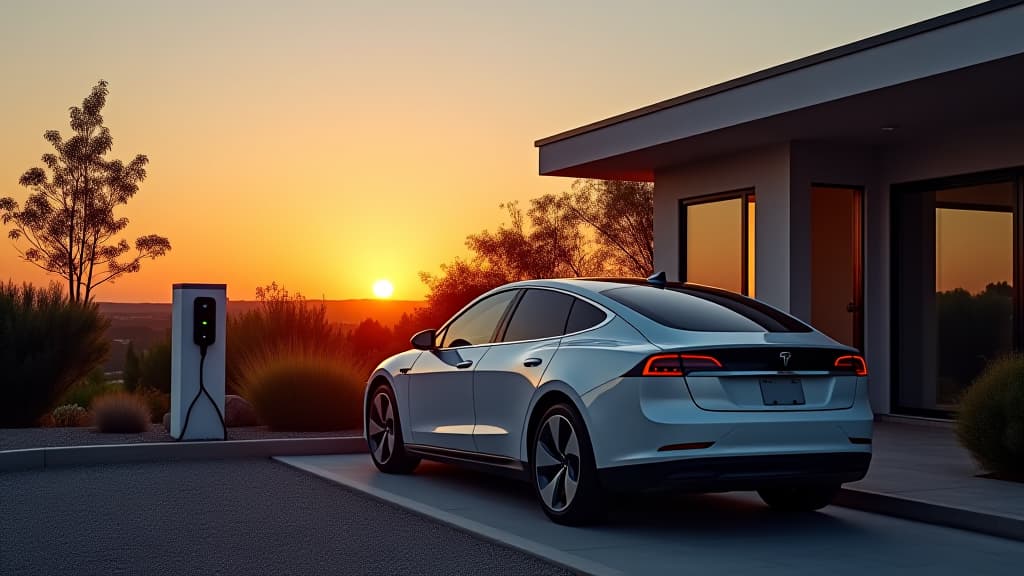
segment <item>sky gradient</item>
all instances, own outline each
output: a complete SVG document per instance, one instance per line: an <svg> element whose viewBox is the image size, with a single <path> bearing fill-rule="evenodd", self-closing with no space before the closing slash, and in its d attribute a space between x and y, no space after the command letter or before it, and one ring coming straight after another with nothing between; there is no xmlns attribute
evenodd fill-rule
<svg viewBox="0 0 1024 576"><path fill-rule="evenodd" d="M0 116L0 196L26 197L17 178L51 149L41 138L47 128L68 132L67 108L79 104L100 77L111 83L105 117L115 141L112 157L128 160L139 152L150 156L149 177L121 215L131 218L128 237L152 233L168 236L174 248L167 257L144 263L142 272L98 289L98 301L169 301L174 282L227 282L231 299L252 299L256 286L276 281L313 298L371 298L373 282L384 277L394 282L394 298L417 299L425 294L417 272L437 272L441 263L466 253L465 235L498 225L505 215L497 204L568 189L571 180L538 176L535 139L976 3L956 0L852 0L557 2L434 1L430 2L100 1L72 2L0 0L0 71L5 87ZM0 243L0 280L45 282L47 277L19 259L5 231Z"/></svg>

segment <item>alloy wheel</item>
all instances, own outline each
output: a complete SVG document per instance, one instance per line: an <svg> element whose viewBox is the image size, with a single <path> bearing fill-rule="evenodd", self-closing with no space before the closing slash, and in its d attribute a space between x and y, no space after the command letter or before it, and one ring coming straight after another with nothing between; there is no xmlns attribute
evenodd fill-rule
<svg viewBox="0 0 1024 576"><path fill-rule="evenodd" d="M374 398L370 408L368 422L368 432L370 447L374 457L381 464L387 463L394 453L395 443L395 422L393 406L389 395L384 391L380 391Z"/></svg>
<svg viewBox="0 0 1024 576"><path fill-rule="evenodd" d="M537 436L534 455L536 483L543 503L550 509L559 513L569 507L575 496L579 485L581 469L580 448L576 432L568 419L559 414L554 414L546 420Z"/></svg>

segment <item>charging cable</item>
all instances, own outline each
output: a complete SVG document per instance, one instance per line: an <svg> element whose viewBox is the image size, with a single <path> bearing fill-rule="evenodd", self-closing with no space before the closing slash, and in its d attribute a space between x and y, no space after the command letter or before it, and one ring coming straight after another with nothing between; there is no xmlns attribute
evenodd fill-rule
<svg viewBox="0 0 1024 576"><path fill-rule="evenodd" d="M201 395L205 394L215 409L222 427L223 435L223 439L226 440L226 426L224 417L219 407L205 387L203 377L203 369L207 352L207 345L200 345L201 358L199 368L199 390L189 406L181 433L177 439L179 441L184 438L190 418L193 409Z"/></svg>

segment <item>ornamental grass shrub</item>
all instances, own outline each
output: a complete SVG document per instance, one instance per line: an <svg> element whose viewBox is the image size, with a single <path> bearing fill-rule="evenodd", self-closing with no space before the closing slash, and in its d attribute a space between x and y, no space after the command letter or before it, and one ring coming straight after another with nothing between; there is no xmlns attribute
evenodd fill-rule
<svg viewBox="0 0 1024 576"><path fill-rule="evenodd" d="M52 425L58 427L76 427L87 426L89 422L89 415L88 410L76 404L65 404L55 408L51 413Z"/></svg>
<svg viewBox="0 0 1024 576"><path fill-rule="evenodd" d="M1002 477L1024 481L1024 355L1015 354L990 363L963 395L956 421L956 433L960 442L967 448L982 467Z"/></svg>
<svg viewBox="0 0 1024 576"><path fill-rule="evenodd" d="M150 409L145 399L137 395L120 392L97 398L94 402L92 411L94 424L98 432L111 433L133 433L144 432L148 430L151 419Z"/></svg>
<svg viewBox="0 0 1024 576"><path fill-rule="evenodd" d="M311 431L358 429L362 424L362 405L365 373L338 356L327 354L320 350L286 346L268 349L264 353L252 356L240 370L240 392L253 406L262 421L274 430Z"/></svg>
<svg viewBox="0 0 1024 576"><path fill-rule="evenodd" d="M152 423L158 423L162 422L163 415L170 411L170 394L162 391L151 388L140 388L134 393L145 402L149 411Z"/></svg>
<svg viewBox="0 0 1024 576"><path fill-rule="evenodd" d="M110 347L105 334L110 322L101 316L95 303L85 304L69 302L58 284L52 283L45 289L25 283L19 286L12 282L0 283L0 401L0 427L33 427L57 405L59 400L72 384L83 379L106 359Z"/></svg>
<svg viewBox="0 0 1024 576"><path fill-rule="evenodd" d="M227 325L226 354L226 386L228 394L241 394L243 372L277 350L300 350L325 355L339 354L343 350L345 342L344 334L328 319L325 305L321 302L308 301L301 294L289 292L282 286L273 283L267 286L257 288L256 293L259 306L245 313L229 316Z"/></svg>

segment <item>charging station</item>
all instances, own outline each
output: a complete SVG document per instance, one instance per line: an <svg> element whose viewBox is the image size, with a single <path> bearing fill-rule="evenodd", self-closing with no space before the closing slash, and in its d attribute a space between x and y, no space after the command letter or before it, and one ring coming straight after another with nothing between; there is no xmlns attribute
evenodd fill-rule
<svg viewBox="0 0 1024 576"><path fill-rule="evenodd" d="M173 285L170 435L177 440L226 440L226 428L224 422L226 350L226 284L202 284L182 283Z"/></svg>

